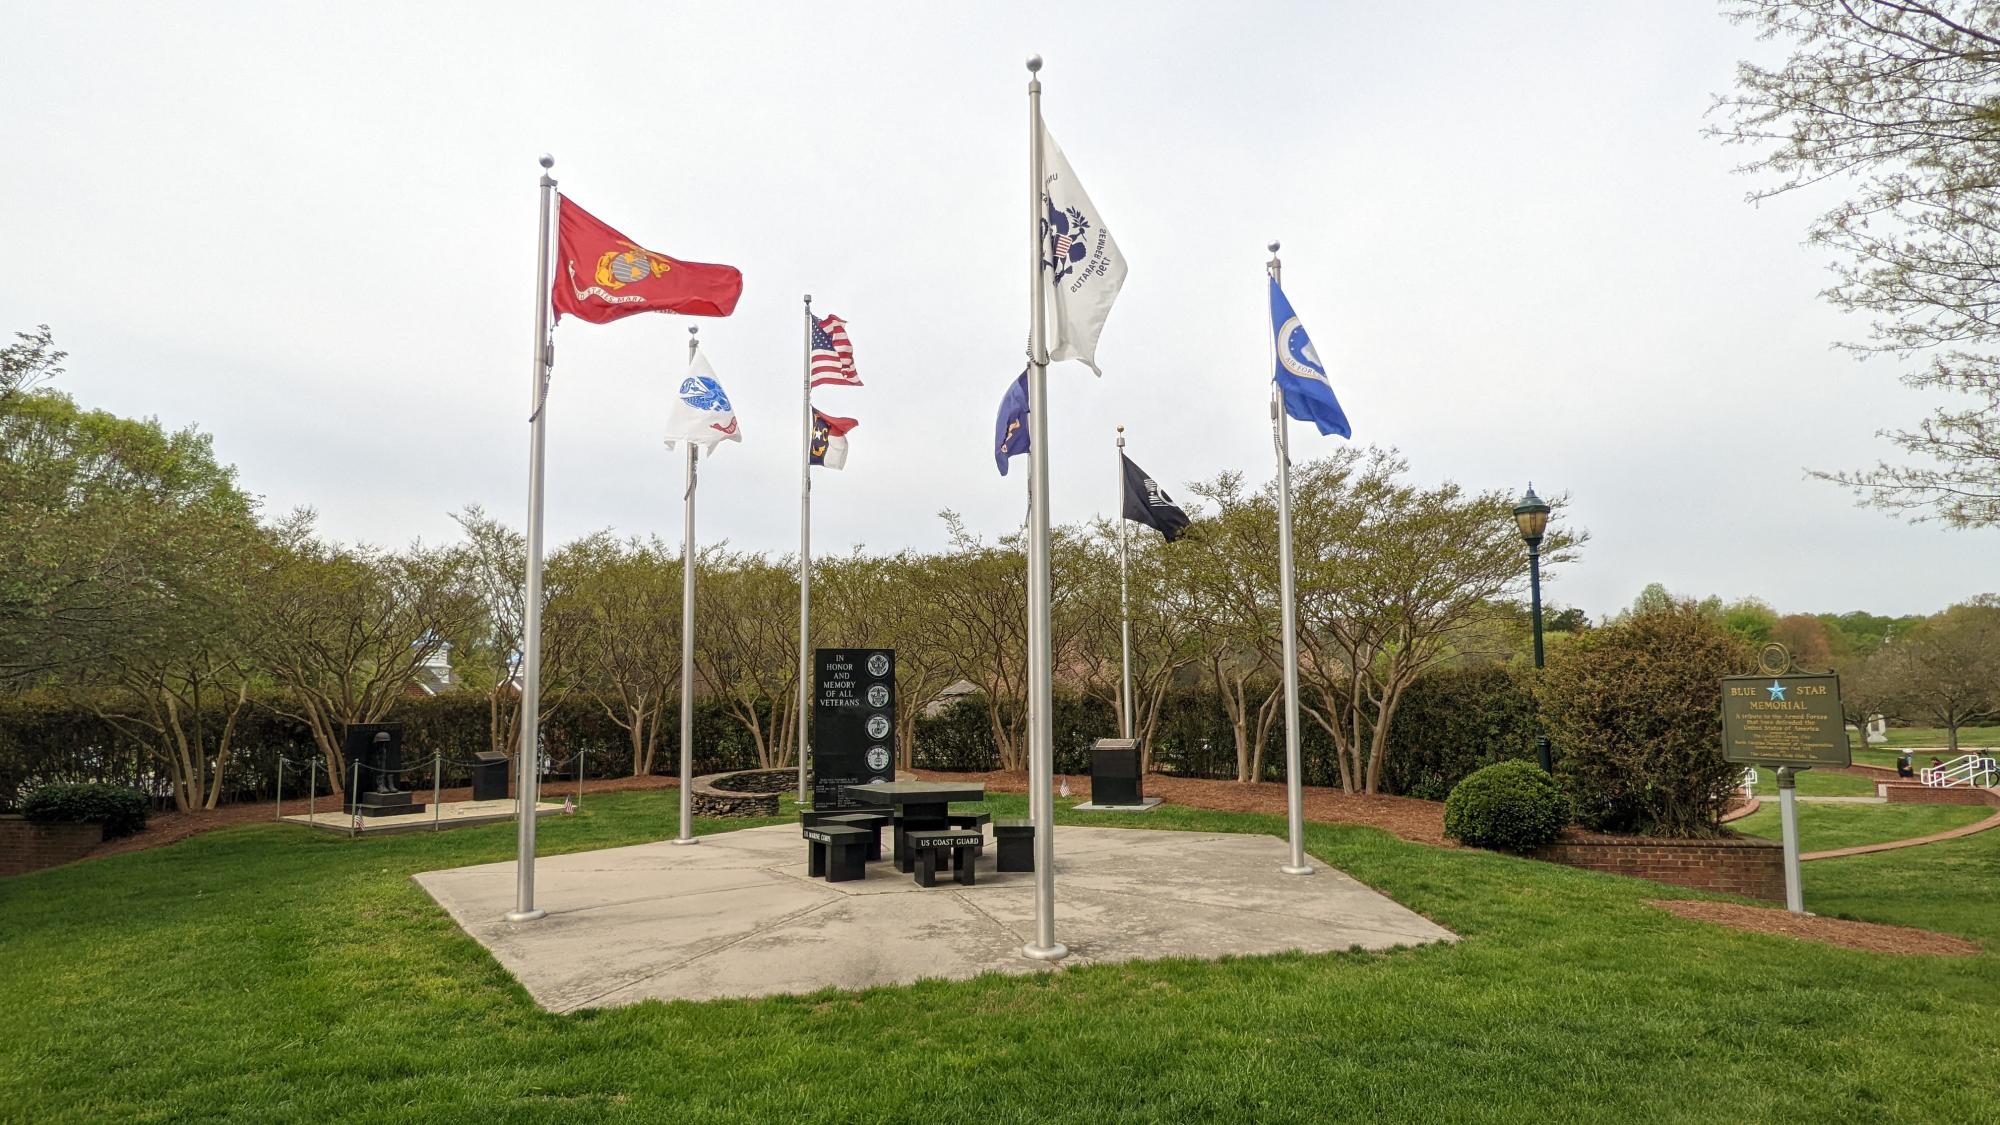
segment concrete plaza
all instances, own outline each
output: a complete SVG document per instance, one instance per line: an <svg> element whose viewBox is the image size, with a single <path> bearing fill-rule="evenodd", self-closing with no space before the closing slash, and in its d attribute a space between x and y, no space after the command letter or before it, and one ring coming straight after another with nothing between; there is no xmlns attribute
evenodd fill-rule
<svg viewBox="0 0 2000 1125"><path fill-rule="evenodd" d="M1062 826L1057 829L1057 935L1072 955L1056 967L1021 955L1033 927L1033 875L994 871L994 846L976 863L976 886L960 886L943 873L936 888L922 888L887 862L870 863L866 879L832 884L806 876L806 848L797 826L779 825L705 836L693 847L658 843L540 858L536 864L537 904L548 917L520 925L503 920L515 901L515 863L507 862L422 873L414 878L549 1011L610 1007L651 999L704 1000L912 983L925 978L965 979L987 972L1022 974L1069 966L1146 959L1389 948L1456 939L1450 932L1337 871L1323 867L1305 878L1281 874L1287 845L1270 836Z"/></svg>

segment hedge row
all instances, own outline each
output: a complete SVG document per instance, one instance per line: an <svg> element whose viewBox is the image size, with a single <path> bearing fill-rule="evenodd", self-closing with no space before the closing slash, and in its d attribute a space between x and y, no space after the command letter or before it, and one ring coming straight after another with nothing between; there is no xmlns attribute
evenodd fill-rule
<svg viewBox="0 0 2000 1125"><path fill-rule="evenodd" d="M1523 676L1505 666L1436 670L1408 690L1392 727L1383 784L1388 791L1440 800L1460 778L1491 762L1531 756L1532 707ZM153 763L88 711L52 698L0 698L0 808L17 808L21 794L37 785L62 782L112 782L160 795L169 791ZM1183 777L1233 778L1235 754L1231 725L1218 697L1207 691L1187 690L1174 693L1164 704L1153 747L1154 769ZM304 792L301 773L316 754L308 729L266 707L253 706L240 717L225 792L234 800L271 798L283 760L286 792ZM471 756L488 748L488 709L484 696L466 693L401 701L388 719L405 724L405 758L413 763L438 752L446 758L445 783L463 783ZM555 706L545 726L545 744L554 776L624 776L632 768L626 735L593 699L572 697ZM999 766L984 704L975 697L917 721L915 763L930 770L985 771ZM1117 734L1116 714L1106 702L1088 697L1060 697L1054 714L1057 771L1085 773L1090 743ZM702 773L755 766L755 748L747 733L718 704L702 703L695 712L695 769ZM1306 717L1301 744L1306 784L1338 785L1338 769L1327 734ZM665 774L677 768L677 715L670 712L654 769ZM1275 724L1265 751L1265 781L1282 778L1283 730Z"/></svg>

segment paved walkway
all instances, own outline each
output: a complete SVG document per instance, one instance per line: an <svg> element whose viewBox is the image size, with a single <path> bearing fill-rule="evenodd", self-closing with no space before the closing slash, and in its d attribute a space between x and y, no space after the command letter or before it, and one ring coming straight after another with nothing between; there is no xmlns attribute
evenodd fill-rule
<svg viewBox="0 0 2000 1125"><path fill-rule="evenodd" d="M1062 826L1057 830L1056 935L1073 953L1055 967L1020 952L1033 930L1033 874L996 872L993 846L975 868L978 885L921 888L887 863L869 864L865 880L833 884L805 876L805 846L794 824L707 835L694 847L659 843L547 857L536 862L537 903L549 916L523 925L503 921L514 900L516 864L507 862L418 874L414 879L551 1011L618 1006L648 999L697 1000L906 984L925 978L965 979L987 972L1026 974L1066 966L1160 958L1380 949L1456 939L1452 933L1323 864L1312 877L1283 876L1286 843L1271 836Z"/></svg>
<svg viewBox="0 0 2000 1125"><path fill-rule="evenodd" d="M330 805L311 812L284 816L283 821L342 834L378 835L420 831L434 831L515 819L517 802L511 799L476 801L447 801L428 805L422 813L393 816L363 816L357 829L353 816L343 811L336 796L327 800ZM564 806L559 803L537 801L537 818L561 813Z"/></svg>

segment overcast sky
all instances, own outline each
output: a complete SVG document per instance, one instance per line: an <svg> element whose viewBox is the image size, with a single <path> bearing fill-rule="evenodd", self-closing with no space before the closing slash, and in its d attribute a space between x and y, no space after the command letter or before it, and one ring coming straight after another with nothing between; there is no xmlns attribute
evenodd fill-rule
<svg viewBox="0 0 2000 1125"><path fill-rule="evenodd" d="M847 471L818 475L815 549L941 547L946 506L990 539L1020 524L1024 478L996 476L990 450L995 404L1020 367L1025 333L1026 54L1044 54L1044 115L1132 265L1100 344L1101 381L1075 362L1051 370L1053 515L1083 521L1116 503L1113 426L1126 424L1133 458L1173 490L1226 469L1270 476L1264 243L1282 239L1287 293L1313 336L1360 441L1400 447L1420 481L1567 494L1591 544L1549 596L1603 614L1655 580L1682 594L1758 595L1784 610L1924 612L1991 588L1993 535L1903 526L1803 472L1865 465L1888 451L1875 430L1916 420L1926 407L1887 360L1858 363L1828 346L1865 328L1817 301L1827 256L1802 246L1804 224L1828 195L1749 207L1737 151L1701 137L1705 111L1740 57L1774 55L1707 4L694 5L633 4L11 5L3 18L0 330L50 323L71 356L62 386L88 405L205 428L271 514L310 504L330 536L388 544L451 538L450 512L471 504L524 519L538 153L552 152L563 192L640 243L681 258L740 266L745 294L730 319L651 317L560 327L550 413L547 513L551 545L600 527L679 540L681 468L660 446L660 421L693 323L738 408L746 440L721 450L702 478L699 537L774 551L796 550L801 294L849 321L865 388L821 388L820 408L859 419ZM1335 445L1294 425L1296 457Z"/></svg>

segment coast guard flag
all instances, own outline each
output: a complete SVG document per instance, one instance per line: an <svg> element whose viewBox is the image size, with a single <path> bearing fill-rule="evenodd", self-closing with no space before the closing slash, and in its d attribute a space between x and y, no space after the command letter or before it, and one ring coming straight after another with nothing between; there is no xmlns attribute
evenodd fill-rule
<svg viewBox="0 0 2000 1125"><path fill-rule="evenodd" d="M809 463L837 470L843 469L848 451L846 433L859 423L853 419L830 416L813 408L813 435L810 450Z"/></svg>
<svg viewBox="0 0 2000 1125"><path fill-rule="evenodd" d="M1175 541L1189 524L1188 516L1157 483L1129 458L1121 454L1124 482L1122 512L1123 518L1151 526L1160 531L1168 543Z"/></svg>
<svg viewBox="0 0 2000 1125"><path fill-rule="evenodd" d="M1047 350L1050 361L1077 358L1101 376L1094 356L1103 325L1127 275L1126 261L1056 142L1043 126L1039 136L1043 168L1041 240L1042 274L1049 310Z"/></svg>
<svg viewBox="0 0 2000 1125"><path fill-rule="evenodd" d="M731 402L716 377L705 352L697 351L692 358L687 372L669 409L666 439L667 449L673 449L677 441L688 441L712 454L716 445L723 441L741 441L740 430Z"/></svg>
<svg viewBox="0 0 2000 1125"><path fill-rule="evenodd" d="M1305 330L1276 280L1269 281L1276 361L1274 379L1280 389L1286 412L1291 418L1314 423L1321 435L1337 434L1351 438L1350 425L1330 386L1324 367Z"/></svg>
<svg viewBox="0 0 2000 1125"><path fill-rule="evenodd" d="M1030 434L1028 422L1029 404L1026 369L1010 385L1003 398L996 421L995 459L999 474L1007 476L1010 458L1028 452L1030 448Z"/></svg>

